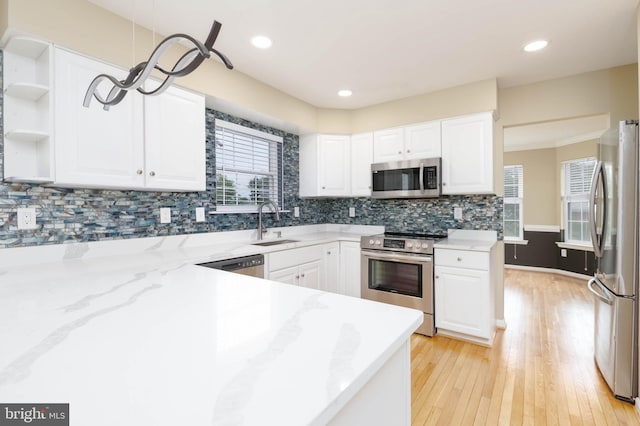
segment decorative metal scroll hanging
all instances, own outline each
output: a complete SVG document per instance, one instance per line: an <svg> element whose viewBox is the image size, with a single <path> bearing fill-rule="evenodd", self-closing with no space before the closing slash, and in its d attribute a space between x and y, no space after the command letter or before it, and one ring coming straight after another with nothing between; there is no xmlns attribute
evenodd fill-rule
<svg viewBox="0 0 640 426"><path fill-rule="evenodd" d="M97 75L89 86L84 98L83 106L88 108L93 97L103 105L105 110L123 100L128 91L135 90L144 95L159 95L168 88L176 77L183 77L195 70L199 65L213 53L219 57L228 69L233 69L233 65L227 57L213 47L221 28L221 23L214 21L206 41L203 43L186 34L175 34L166 38L155 48L148 61L140 63L131 69L127 77L123 80L119 80L112 76L105 74ZM195 47L186 52L177 62L170 71L161 67L158 62L163 53L174 44L182 41L190 41ZM153 90L144 90L142 86L154 68L166 76L161 84ZM103 80L109 80L113 86L105 98L96 90Z"/></svg>

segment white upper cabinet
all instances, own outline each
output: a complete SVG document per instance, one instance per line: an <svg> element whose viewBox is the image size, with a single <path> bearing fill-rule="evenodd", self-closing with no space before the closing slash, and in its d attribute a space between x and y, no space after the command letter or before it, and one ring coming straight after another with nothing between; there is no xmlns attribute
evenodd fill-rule
<svg viewBox="0 0 640 426"><path fill-rule="evenodd" d="M206 154L205 101L203 96L172 86L159 96L148 96L144 97L145 135L145 185L148 189L205 191L206 187Z"/></svg>
<svg viewBox="0 0 640 426"><path fill-rule="evenodd" d="M493 121L491 111L442 121L442 194L489 194L494 193L493 170Z"/></svg>
<svg viewBox="0 0 640 426"><path fill-rule="evenodd" d="M55 52L55 124L56 184L64 186L127 188L144 187L144 162L142 97L135 93L128 94L121 103L107 110L97 101L93 99L88 109L83 106L84 95L92 80L99 74L105 73L123 79L126 73L120 69L96 60L90 59L56 47ZM108 90L101 85L102 94Z"/></svg>
<svg viewBox="0 0 640 426"><path fill-rule="evenodd" d="M397 128L387 129L374 132L374 163L378 163L390 161L398 161L405 158L404 137L404 128Z"/></svg>
<svg viewBox="0 0 640 426"><path fill-rule="evenodd" d="M371 194L371 165L373 162L373 133L365 133L361 134L356 134L351 136L351 196L358 197L369 197Z"/></svg>
<svg viewBox="0 0 640 426"><path fill-rule="evenodd" d="M55 147L56 169L55 184L60 186L126 189L178 191L203 191L206 185L205 124L204 97L173 86L159 96L144 96L136 92L128 93L120 103L105 110L95 98L88 109L83 106L83 99L91 81L99 74L109 74L121 79L127 74L124 70L56 47L55 52L55 130L56 142ZM104 96L110 88L106 83L97 88Z"/></svg>
<svg viewBox="0 0 640 426"><path fill-rule="evenodd" d="M441 155L441 142L440 121L432 121L408 126L388 129L374 132L374 163L438 157Z"/></svg>
<svg viewBox="0 0 640 426"><path fill-rule="evenodd" d="M436 158L441 156L441 134L440 121L434 121L404 127L405 153L405 159L413 159Z"/></svg>
<svg viewBox="0 0 640 426"><path fill-rule="evenodd" d="M300 197L349 196L351 193L351 177L350 168L351 162L350 137L345 135L320 135L314 134L300 137L300 157L299 161L300 179Z"/></svg>

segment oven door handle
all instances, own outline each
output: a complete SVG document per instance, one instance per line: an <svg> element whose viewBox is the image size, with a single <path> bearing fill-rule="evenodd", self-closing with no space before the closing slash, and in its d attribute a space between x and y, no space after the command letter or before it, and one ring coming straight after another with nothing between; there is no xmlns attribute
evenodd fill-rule
<svg viewBox="0 0 640 426"><path fill-rule="evenodd" d="M385 253L368 251L363 250L361 255L371 258L402 261L409 261L432 262L432 256L425 256L405 255L401 255Z"/></svg>
<svg viewBox="0 0 640 426"><path fill-rule="evenodd" d="M424 163L420 163L419 166L419 176L420 192L423 193L424 193L425 190L424 185Z"/></svg>

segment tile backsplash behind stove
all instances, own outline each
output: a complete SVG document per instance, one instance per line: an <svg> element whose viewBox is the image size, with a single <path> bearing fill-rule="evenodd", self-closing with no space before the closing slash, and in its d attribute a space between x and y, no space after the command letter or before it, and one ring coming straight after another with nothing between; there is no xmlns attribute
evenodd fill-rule
<svg viewBox="0 0 640 426"><path fill-rule="evenodd" d="M215 209L215 171L213 155L213 120L219 118L284 137L283 156L285 209L300 207L301 216L295 219L292 213L283 214L279 223L272 222L271 215L266 215L266 226L290 226L323 223L383 225L392 231L429 232L434 233L445 232L449 228L495 230L502 237L502 198L494 196L448 196L437 199L419 200L327 199L299 199L298 194L299 136L219 112L207 109L207 190L203 192L181 193L51 188L35 184L17 184L0 182L0 248L146 237L251 229L257 228L256 214L226 214L206 215L206 222L195 222L195 207L204 207L208 211ZM16 211L17 207L36 207L38 228L34 230L17 230ZM171 224L160 224L159 207L171 207L173 211ZM453 220L453 207L463 207L463 221ZM5 135L2 126L3 102L0 90L0 135ZM3 139L0 137L0 177L3 172ZM0 88L2 85L2 54L0 50ZM349 207L354 207L357 215L353 218L349 217Z"/></svg>

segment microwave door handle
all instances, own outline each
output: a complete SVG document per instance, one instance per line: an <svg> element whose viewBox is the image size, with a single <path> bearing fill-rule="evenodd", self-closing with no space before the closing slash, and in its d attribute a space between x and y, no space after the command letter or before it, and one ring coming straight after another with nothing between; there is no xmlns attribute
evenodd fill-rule
<svg viewBox="0 0 640 426"><path fill-rule="evenodd" d="M424 163L420 163L419 168L420 166L419 175L419 180L420 188L420 192L423 193L425 192L424 183Z"/></svg>
<svg viewBox="0 0 640 426"><path fill-rule="evenodd" d="M602 257L601 245L598 239L597 230L596 205L596 193L599 180L602 176L601 172L603 165L601 160L597 164L593 174L590 191L589 200L589 211L591 240L595 256L599 258ZM566 214L569 214L568 210Z"/></svg>

